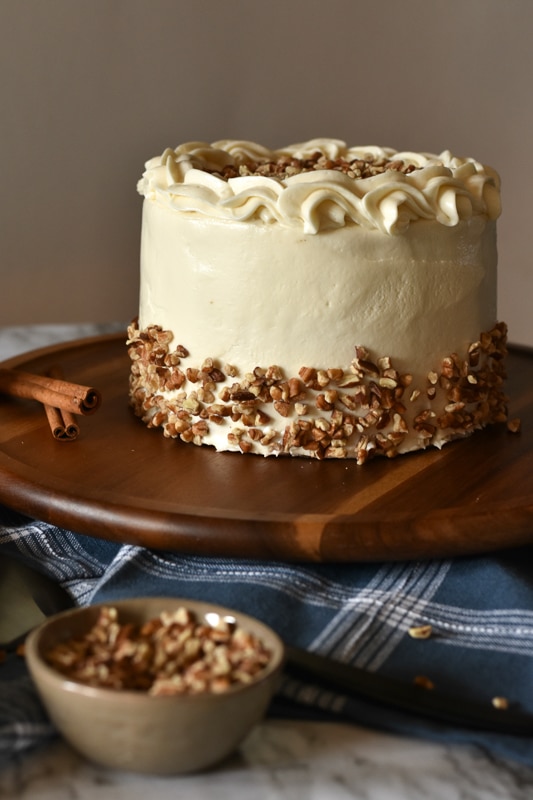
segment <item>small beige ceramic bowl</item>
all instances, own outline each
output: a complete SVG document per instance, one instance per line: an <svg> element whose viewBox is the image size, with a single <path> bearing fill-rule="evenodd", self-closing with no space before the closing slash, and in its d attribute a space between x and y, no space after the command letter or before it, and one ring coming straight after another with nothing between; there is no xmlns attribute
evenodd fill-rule
<svg viewBox="0 0 533 800"><path fill-rule="evenodd" d="M27 663L44 705L57 729L74 748L88 759L105 766L130 771L166 775L198 771L213 766L233 752L255 724L261 720L278 685L284 657L283 643L271 629L252 617L216 605L180 598L139 598L106 604L116 608L121 622L145 622L155 618L163 611L172 612L183 606L195 613L199 620L214 624L218 618L232 618L238 627L257 636L271 652L269 663L249 684L233 687L220 694L210 693L152 696L146 692L95 688L67 679L44 661L43 655L59 642L84 635L95 623L102 606L98 605L70 610L51 617L29 635L26 644Z"/></svg>

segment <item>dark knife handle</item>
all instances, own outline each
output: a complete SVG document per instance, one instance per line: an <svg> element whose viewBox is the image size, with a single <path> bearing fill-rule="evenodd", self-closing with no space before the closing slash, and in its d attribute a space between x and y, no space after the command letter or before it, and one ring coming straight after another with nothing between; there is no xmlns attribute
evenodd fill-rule
<svg viewBox="0 0 533 800"><path fill-rule="evenodd" d="M340 694L367 700L389 707L451 725L511 735L533 736L533 716L511 709L498 709L490 705L447 695L433 689L427 689L339 662L333 659L298 648L286 646L285 674L292 677L335 691Z"/></svg>

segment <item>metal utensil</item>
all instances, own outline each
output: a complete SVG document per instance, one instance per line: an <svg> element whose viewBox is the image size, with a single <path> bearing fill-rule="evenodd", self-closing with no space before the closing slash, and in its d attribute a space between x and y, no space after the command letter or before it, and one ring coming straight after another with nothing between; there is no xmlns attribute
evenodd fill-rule
<svg viewBox="0 0 533 800"><path fill-rule="evenodd" d="M9 652L16 648L25 638L29 630L38 625L47 617L73 606L74 602L68 592L52 579L3 552L0 557L0 648Z"/></svg>
<svg viewBox="0 0 533 800"><path fill-rule="evenodd" d="M341 694L366 700L388 707L428 718L453 726L523 736L533 736L533 716L513 709L500 709L461 697L450 696L434 689L428 689L342 663L321 655L286 645L286 658L285 673L291 677L329 689Z"/></svg>

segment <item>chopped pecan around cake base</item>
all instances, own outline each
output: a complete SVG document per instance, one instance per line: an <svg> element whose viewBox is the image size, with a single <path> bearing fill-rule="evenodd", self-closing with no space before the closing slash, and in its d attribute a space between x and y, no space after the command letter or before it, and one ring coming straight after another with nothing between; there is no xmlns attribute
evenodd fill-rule
<svg viewBox="0 0 533 800"><path fill-rule="evenodd" d="M389 355L371 353L363 346L355 346L353 359L346 368L302 365L298 375L286 376L280 366L252 366L250 372L243 372L235 365L225 365L208 356L200 363L193 363L186 346L173 343L174 335L155 324L140 331L135 321L128 327L128 350L131 361L129 398L134 412L149 427L160 427L166 436L197 445L212 445L218 449L270 455L306 456L319 459L350 458L361 464L376 456L394 457L403 453L444 444L495 423L507 422L507 398L504 392L507 327L501 322L472 342L464 354L450 353L423 376L397 372Z"/></svg>

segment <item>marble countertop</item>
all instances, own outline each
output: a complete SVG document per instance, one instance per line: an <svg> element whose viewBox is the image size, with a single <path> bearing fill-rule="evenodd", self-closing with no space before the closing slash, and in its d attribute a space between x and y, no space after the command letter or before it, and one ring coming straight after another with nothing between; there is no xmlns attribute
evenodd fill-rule
<svg viewBox="0 0 533 800"><path fill-rule="evenodd" d="M164 800L178 797L182 800L202 800L213 795L220 800L239 800L252 797L256 800L342 800L352 798L372 800L527 800L533 797L533 768L495 758L480 748L461 745L445 745L391 735L353 725L268 719L255 728L235 755L214 770L203 774L165 778L116 772L89 764L58 739L34 752L22 754L0 772L0 798L19 798L35 800L135 800L151 796ZM48 343L94 334L94 326L64 326L52 325L0 329L0 360ZM97 332L124 327L100 326Z"/></svg>
<svg viewBox="0 0 533 800"><path fill-rule="evenodd" d="M350 725L267 720L251 733L237 754L213 771L202 774L165 778L122 773L90 765L59 741L34 754L24 756L0 774L0 797L40 800L137 800L152 797L162 800L204 800L209 797L225 800L304 800L347 800L351 798L363 800L526 800L533 797L533 769L498 761L478 749L467 747L451 747L391 736Z"/></svg>

